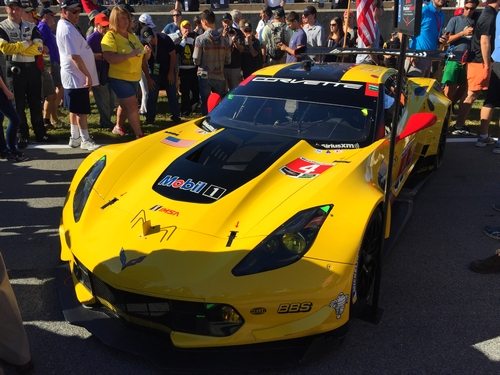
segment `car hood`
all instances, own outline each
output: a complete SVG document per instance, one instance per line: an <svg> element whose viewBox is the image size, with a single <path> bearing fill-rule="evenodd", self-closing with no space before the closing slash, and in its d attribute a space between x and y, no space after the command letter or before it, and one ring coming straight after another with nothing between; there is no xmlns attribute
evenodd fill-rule
<svg viewBox="0 0 500 375"><path fill-rule="evenodd" d="M96 194L91 206L80 222L80 234L86 245L100 248L99 252L74 254L80 259L86 257L85 264L91 269L112 259L114 272L120 273L120 267L146 255L152 255L149 260L190 254L211 254L203 264L196 262L200 267L200 277L210 270L210 274L229 264L233 267L244 254L256 246L259 242L296 213L307 208L332 203L335 189L352 171L351 160L363 149L341 150L318 150L305 141L266 134L224 129L211 133L201 133L192 126L177 128L177 133L153 135L133 146L141 148L136 157L127 157L127 163L116 164L122 157L110 161L94 187ZM128 255L122 263L118 255L123 249ZM332 192L327 195L316 193L325 191ZM104 235L104 231L117 235Z"/></svg>

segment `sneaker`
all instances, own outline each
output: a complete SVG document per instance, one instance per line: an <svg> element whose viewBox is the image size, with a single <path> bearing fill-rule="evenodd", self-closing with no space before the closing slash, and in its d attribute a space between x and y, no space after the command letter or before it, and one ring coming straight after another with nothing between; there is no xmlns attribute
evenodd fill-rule
<svg viewBox="0 0 500 375"><path fill-rule="evenodd" d="M489 226L485 226L483 232L485 234L490 237L494 239L500 240L500 227Z"/></svg>
<svg viewBox="0 0 500 375"><path fill-rule="evenodd" d="M29 142L27 138L21 137L19 137L18 142L18 148L23 149L25 149L28 145Z"/></svg>
<svg viewBox="0 0 500 375"><path fill-rule="evenodd" d="M69 140L69 147L74 148L80 147L81 143L81 137L75 138L70 137Z"/></svg>
<svg viewBox="0 0 500 375"><path fill-rule="evenodd" d="M121 129L121 127L117 125L113 127L112 132L112 133L117 135L124 136L126 133L122 127Z"/></svg>
<svg viewBox="0 0 500 375"><path fill-rule="evenodd" d="M496 273L500 273L500 249L496 250L496 254L492 256L482 260L477 260L470 263L469 269L474 272L483 274Z"/></svg>
<svg viewBox="0 0 500 375"><path fill-rule="evenodd" d="M48 143L52 141L51 137L47 135L44 135L40 137L35 138L37 139L35 140L39 143Z"/></svg>
<svg viewBox="0 0 500 375"><path fill-rule="evenodd" d="M21 152L16 150L17 151L12 151L7 154L7 159L14 162L21 162L29 160L30 159Z"/></svg>
<svg viewBox="0 0 500 375"><path fill-rule="evenodd" d="M101 147L101 146L97 144L91 139L87 140L89 141L82 141L80 147L82 149L84 149L90 151L96 150L97 148Z"/></svg>
<svg viewBox="0 0 500 375"><path fill-rule="evenodd" d="M175 124L182 122L182 119L178 116L172 116L171 115L170 120Z"/></svg>
<svg viewBox="0 0 500 375"><path fill-rule="evenodd" d="M500 154L500 141L497 141L493 149L493 153Z"/></svg>
<svg viewBox="0 0 500 375"><path fill-rule="evenodd" d="M450 131L452 135L463 136L476 136L477 134L473 132L466 126L462 127L452 127L451 126Z"/></svg>
<svg viewBox="0 0 500 375"><path fill-rule="evenodd" d="M496 142L492 137L488 136L484 137L479 137L476 142L475 145L477 147L485 147L492 144L496 143Z"/></svg>

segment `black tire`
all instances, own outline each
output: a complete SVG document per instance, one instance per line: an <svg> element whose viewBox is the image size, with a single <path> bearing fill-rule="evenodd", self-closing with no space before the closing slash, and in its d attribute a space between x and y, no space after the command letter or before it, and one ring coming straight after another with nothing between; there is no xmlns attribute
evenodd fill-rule
<svg viewBox="0 0 500 375"><path fill-rule="evenodd" d="M432 166L434 170L436 170L442 165L442 161L444 156L446 144L446 140L448 131L448 127L449 123L450 114L449 111L443 123L442 129L440 135L438 143L438 149L436 155L432 156Z"/></svg>
<svg viewBox="0 0 500 375"><path fill-rule="evenodd" d="M351 317L358 317L364 315L368 306L372 305L373 293L373 288L378 266L379 266L382 234L382 213L380 209L377 209L372 216L366 228L360 249L358 254L358 258L354 275L350 301L351 307Z"/></svg>

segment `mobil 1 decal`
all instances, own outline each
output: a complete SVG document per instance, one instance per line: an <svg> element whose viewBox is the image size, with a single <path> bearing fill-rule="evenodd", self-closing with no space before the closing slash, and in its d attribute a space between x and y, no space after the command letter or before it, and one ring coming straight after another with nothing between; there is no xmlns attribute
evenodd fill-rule
<svg viewBox="0 0 500 375"><path fill-rule="evenodd" d="M281 168L280 171L286 175L295 178L305 178L310 179L315 177L321 174L330 168L333 164L325 164L314 161L312 161L302 157L300 157L289 163Z"/></svg>
<svg viewBox="0 0 500 375"><path fill-rule="evenodd" d="M196 194L200 194L207 197L212 199L217 200L226 192L226 189L215 185L209 184L204 181L195 181L190 178L185 179L178 176L171 175L167 175L158 182L158 185L174 189L178 189L191 192Z"/></svg>

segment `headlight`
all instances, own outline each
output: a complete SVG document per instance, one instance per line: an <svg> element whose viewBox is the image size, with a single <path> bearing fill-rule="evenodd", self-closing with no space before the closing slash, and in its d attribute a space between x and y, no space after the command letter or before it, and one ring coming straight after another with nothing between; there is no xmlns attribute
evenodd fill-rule
<svg viewBox="0 0 500 375"><path fill-rule="evenodd" d="M323 223L334 205L325 205L323 206L315 207L299 212L283 224L267 237L258 245L238 264L233 268L232 272L234 276L242 276L266 271L283 267L296 262L304 256L312 245Z"/></svg>
<svg viewBox="0 0 500 375"><path fill-rule="evenodd" d="M106 164L106 158L107 157L103 156L95 163L85 175L79 183L74 195L73 202L73 210L74 218L75 222L78 222L80 218L89 196L92 189L97 179L104 168Z"/></svg>

